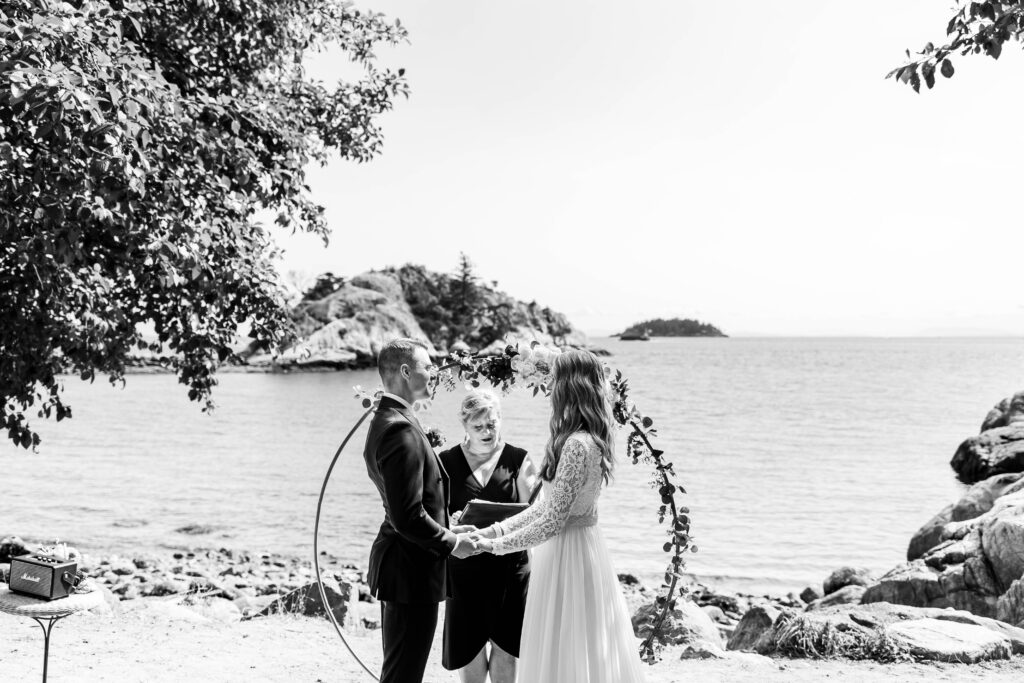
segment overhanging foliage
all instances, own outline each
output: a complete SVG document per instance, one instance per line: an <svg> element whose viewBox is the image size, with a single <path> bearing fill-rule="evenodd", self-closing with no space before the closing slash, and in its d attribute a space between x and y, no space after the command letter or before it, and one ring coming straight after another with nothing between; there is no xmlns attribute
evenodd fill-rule
<svg viewBox="0 0 1024 683"><path fill-rule="evenodd" d="M280 227L328 236L322 210L305 184L305 167L333 156L364 162L379 153L382 141L377 117L408 91L402 72L376 68L373 47L405 40L405 28L376 14L360 12L348 4L313 0L93 2L58 3L45 0L0 0L0 389L3 409L0 425L12 440L28 448L40 443L26 415L63 419L72 413L61 397L60 372L71 371L87 381L104 372L112 383L122 382L127 354L136 347L176 353L175 368L191 399L209 402L218 366L229 359L239 325L262 344L278 344L288 336L289 324L273 263L276 249L257 215L269 210ZM360 80L327 85L309 79L301 66L305 54L334 45L362 68ZM144 341L139 331L141 324L155 328L157 341Z"/></svg>

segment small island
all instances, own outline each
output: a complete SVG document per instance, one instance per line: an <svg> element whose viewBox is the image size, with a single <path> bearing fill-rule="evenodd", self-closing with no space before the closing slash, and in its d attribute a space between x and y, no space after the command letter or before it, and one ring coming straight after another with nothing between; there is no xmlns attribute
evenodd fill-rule
<svg viewBox="0 0 1024 683"><path fill-rule="evenodd" d="M668 320L659 318L636 323L617 335L621 340L636 340L645 341L653 337L728 337L723 332L713 325L695 320L674 318Z"/></svg>

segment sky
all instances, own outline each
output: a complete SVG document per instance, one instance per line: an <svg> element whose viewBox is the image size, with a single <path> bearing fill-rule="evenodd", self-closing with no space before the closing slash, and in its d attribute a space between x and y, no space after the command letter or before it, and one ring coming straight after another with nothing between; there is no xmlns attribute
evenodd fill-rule
<svg viewBox="0 0 1024 683"><path fill-rule="evenodd" d="M904 50L943 40L952 5L921 0L737 2L535 2L363 0L357 5L399 18L410 31L410 44L379 51L380 64L406 70L412 94L381 118L385 139L382 156L364 165L339 160L308 170L314 197L325 206L333 237L328 248L312 236L279 234L284 270L345 275L411 262L449 273L465 251L481 276L516 297L558 309L592 336L614 333L641 319L695 317L736 336L883 336L1024 335L1024 295L1016 280L1024 244L1017 198L1023 181L1024 135L1018 124L1024 112L1024 54L1010 45L998 62L986 57L956 58L956 76L919 95L883 76L905 60ZM310 75L331 82L353 70L339 53L326 52L309 61Z"/></svg>

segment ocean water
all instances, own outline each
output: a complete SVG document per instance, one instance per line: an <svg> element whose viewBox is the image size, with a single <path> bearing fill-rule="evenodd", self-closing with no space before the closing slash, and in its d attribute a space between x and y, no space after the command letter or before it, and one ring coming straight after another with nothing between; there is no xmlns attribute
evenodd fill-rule
<svg viewBox="0 0 1024 683"><path fill-rule="evenodd" d="M636 402L660 427L659 445L676 465L699 552L689 556L687 570L726 589L781 593L819 583L832 569L849 563L882 572L901 561L912 532L962 492L947 464L960 441L976 433L991 405L1024 387L1024 339L720 339L592 340L614 352L608 361L628 375ZM44 439L38 454L0 445L0 476L4 501L0 533L67 540L92 553L164 552L169 548L224 547L312 556L313 521L321 482L337 446L362 412L351 386L376 387L375 371L296 374L222 374L213 414L203 414L171 375L132 375L124 388L66 378L66 395L75 417L60 423L35 421ZM656 580L665 567L664 532L655 519L659 496L648 485L651 469L622 460L601 501L601 522L619 570ZM365 425L352 438L326 491L320 549L363 565L383 512L360 459ZM539 455L546 439L547 401L515 391L504 398L506 440ZM442 392L422 422L441 427L452 445L462 435L455 413L460 394ZM188 525L207 525L207 534L190 535L176 531Z"/></svg>

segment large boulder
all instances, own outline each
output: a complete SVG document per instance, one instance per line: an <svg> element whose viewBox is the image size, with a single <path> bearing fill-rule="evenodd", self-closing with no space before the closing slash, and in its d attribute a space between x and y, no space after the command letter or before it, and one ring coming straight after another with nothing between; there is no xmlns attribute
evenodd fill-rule
<svg viewBox="0 0 1024 683"><path fill-rule="evenodd" d="M995 428L1004 427L1019 423L1024 423L1024 392L1020 392L999 402L984 418L980 431L984 432Z"/></svg>
<svg viewBox="0 0 1024 683"><path fill-rule="evenodd" d="M1009 659L1011 652L1010 642L1005 636L980 626L927 618L892 624L885 629L886 634L897 648L905 649L913 657L920 660L932 660L962 663L972 663L996 659Z"/></svg>
<svg viewBox="0 0 1024 683"><path fill-rule="evenodd" d="M417 338L428 345L431 355L438 354L418 323L403 295L401 285L395 275L371 272L356 277L322 299L300 303L293 312L297 328L303 339L276 356L258 352L247 359L250 365L274 364L279 367L322 367L339 368L372 365L380 349L390 339L400 337Z"/></svg>
<svg viewBox="0 0 1024 683"><path fill-rule="evenodd" d="M990 564L1001 591L1007 590L1013 582L1024 576L1024 490L1017 496L1021 504L992 519L986 526L981 539L984 555Z"/></svg>
<svg viewBox="0 0 1024 683"><path fill-rule="evenodd" d="M993 501L989 510L971 519L945 524L941 536L944 541L928 551L919 559L900 565L884 575L864 593L863 602L885 602L928 607L954 607L988 617L998 617L1014 624L1024 622L1024 615L1016 592L1004 598L1014 585L1024 574L1024 488L1015 483L1003 489L1009 491Z"/></svg>
<svg viewBox="0 0 1024 683"><path fill-rule="evenodd" d="M808 604L806 608L807 611L818 610L837 605L848 604L857 604L861 602L862 597L866 590L865 585L855 584L849 584L835 591L829 593L825 596Z"/></svg>
<svg viewBox="0 0 1024 683"><path fill-rule="evenodd" d="M258 612L253 616L262 616L279 613L286 613L310 616L327 617L327 612L316 581L294 590L275 600ZM349 629L362 628L358 615L358 590L351 584L324 577L323 581L328 604L334 617L342 628Z"/></svg>
<svg viewBox="0 0 1024 683"><path fill-rule="evenodd" d="M997 602L996 613L996 618L1000 620L1019 627L1024 626L1024 579L1018 579L1012 583L1008 589L1000 596Z"/></svg>
<svg viewBox="0 0 1024 683"><path fill-rule="evenodd" d="M907 561L917 559L949 537L943 535L950 522L960 522L973 519L990 510L998 497L1024 489L1024 473L1010 473L991 477L975 484L956 502L946 507L919 529L912 538L908 547Z"/></svg>
<svg viewBox="0 0 1024 683"><path fill-rule="evenodd" d="M967 484L972 484L999 474L1024 472L1024 423L1018 422L1009 426L990 429L967 439L959 446L950 463L960 481Z"/></svg>
<svg viewBox="0 0 1024 683"><path fill-rule="evenodd" d="M871 584L874 578L869 570L864 568L847 567L843 567L833 571L823 582L823 595L827 596L847 586L853 585L860 586L867 586Z"/></svg>
<svg viewBox="0 0 1024 683"><path fill-rule="evenodd" d="M753 607L746 612L735 628L727 643L727 650L735 650L756 652L766 648L766 644L761 641L769 635L775 622L782 613L779 609L766 605L759 605Z"/></svg>
<svg viewBox="0 0 1024 683"><path fill-rule="evenodd" d="M799 595L800 599L805 603L811 603L819 599L823 596L820 590L813 586L809 586L804 588Z"/></svg>
<svg viewBox="0 0 1024 683"><path fill-rule="evenodd" d="M674 609L668 611L658 635L658 641L664 645L684 645L698 643L705 643L721 649L722 640L717 626L701 607L689 600L678 600ZM653 623L661 609L653 602L640 607L632 618L634 633L639 638L645 638L650 634Z"/></svg>
<svg viewBox="0 0 1024 683"><path fill-rule="evenodd" d="M1004 659L1010 655L1024 652L1024 630L960 610L910 607L885 603L845 605L804 613L785 611L776 619L771 629L758 639L757 651L762 654L775 654L799 657L825 657L842 656L860 659L869 658L887 662L902 655L922 659L955 660L954 653L962 653L965 661L980 661L986 659Z"/></svg>
<svg viewBox="0 0 1024 683"><path fill-rule="evenodd" d="M923 558L897 566L866 589L860 600L864 603L881 602L922 607L952 607L988 617L995 617L998 598L1001 592L998 583L984 556L978 532L960 540L940 545Z"/></svg>
<svg viewBox="0 0 1024 683"><path fill-rule="evenodd" d="M862 596L862 603L882 602L922 607L933 606L950 606L939 583L939 572L925 564L921 559L899 565L882 576L873 584L867 588Z"/></svg>
<svg viewBox="0 0 1024 683"><path fill-rule="evenodd" d="M927 607L953 607L988 617L996 617L1013 624L1024 623L1024 589L1019 582L1024 576L1024 391L998 404L984 420L981 434L962 442L950 464L960 480L972 486L956 503L946 507L920 528L911 540L907 552L908 562L894 568L868 587L862 598L863 603L884 602Z"/></svg>

